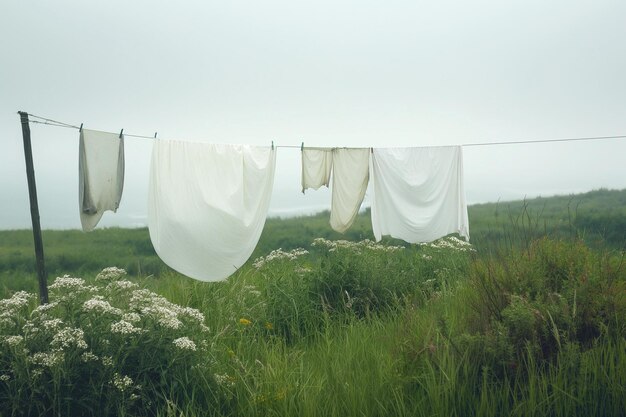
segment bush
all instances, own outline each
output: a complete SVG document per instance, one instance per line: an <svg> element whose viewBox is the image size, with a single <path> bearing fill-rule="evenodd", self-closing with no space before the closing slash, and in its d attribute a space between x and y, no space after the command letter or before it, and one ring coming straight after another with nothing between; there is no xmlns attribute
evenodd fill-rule
<svg viewBox="0 0 626 417"><path fill-rule="evenodd" d="M0 302L0 342L3 346L0 356L0 415L150 415L160 408L185 403L209 409L217 405L217 390L210 390L199 395L188 389L198 385L198 381L206 381L205 386L212 387L208 329L204 324L204 317L198 310L173 304L158 295L122 278L126 271L108 267L98 275L91 286L82 279L65 276L56 279L50 287L50 303L33 308L34 294L19 292Z"/></svg>
<svg viewBox="0 0 626 417"><path fill-rule="evenodd" d="M583 349L592 345L593 341L604 333L617 338L624 336L624 319L626 315L626 299L623 295L626 287L626 272L622 266L623 255L599 254L593 252L580 241L566 241L543 238L532 243L526 251L514 252L501 260L479 261L474 264L471 275L472 296L469 300L475 314L468 318L469 333L463 338L465 346L476 344L485 352L484 344L495 343L501 344L504 339L510 346L511 355L505 354L498 358L489 358L498 362L517 361L529 351L535 352L539 361L552 361L566 344L580 345ZM508 352L499 348L498 352Z"/></svg>

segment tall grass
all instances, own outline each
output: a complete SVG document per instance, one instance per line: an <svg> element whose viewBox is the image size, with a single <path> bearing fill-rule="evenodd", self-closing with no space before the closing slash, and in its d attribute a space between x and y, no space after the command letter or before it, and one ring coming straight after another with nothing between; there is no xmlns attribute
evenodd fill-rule
<svg viewBox="0 0 626 417"><path fill-rule="evenodd" d="M275 251L259 258L223 283L200 283L166 271L157 276L124 277L118 270L108 270L98 277L86 275L84 281L61 279L51 289L52 307L36 307L33 295L17 292L0 304L0 415L317 416L496 416L624 416L626 373L626 277L623 252L596 252L578 241L540 239L496 257L482 255L460 241L448 238L430 245L399 247L363 242L317 240L305 250Z"/></svg>

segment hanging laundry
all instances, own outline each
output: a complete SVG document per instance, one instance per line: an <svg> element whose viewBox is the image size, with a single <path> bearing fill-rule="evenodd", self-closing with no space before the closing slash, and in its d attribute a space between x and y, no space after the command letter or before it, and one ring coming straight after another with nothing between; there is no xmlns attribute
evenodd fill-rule
<svg viewBox="0 0 626 417"><path fill-rule="evenodd" d="M154 142L150 173L148 215L149 233L156 252L166 264L183 274L202 281L217 281L226 279L245 263L251 255L260 237L266 218L273 186L276 158L274 149L239 145L222 145L165 140Z"/></svg>
<svg viewBox="0 0 626 417"><path fill-rule="evenodd" d="M343 234L353 223L357 215L366 192L369 179L369 162L370 148L335 148L333 151L333 169L332 192L330 224L333 229Z"/></svg>
<svg viewBox="0 0 626 417"><path fill-rule="evenodd" d="M303 148L301 153L302 163L302 192L309 188L316 190L323 186L329 187L332 165L332 149L317 149Z"/></svg>
<svg viewBox="0 0 626 417"><path fill-rule="evenodd" d="M81 224L84 231L90 231L94 229L100 220L104 212L108 210L115 212L119 206L123 190L124 178L124 141L121 135L84 129L81 129L79 143L79 207Z"/></svg>
<svg viewBox="0 0 626 417"><path fill-rule="evenodd" d="M463 179L462 149L458 146L450 147L399 148L373 149L372 172L373 192L371 218L374 235L377 241L381 240L382 235L389 235L413 243L429 242L455 232L469 240L469 226Z"/></svg>

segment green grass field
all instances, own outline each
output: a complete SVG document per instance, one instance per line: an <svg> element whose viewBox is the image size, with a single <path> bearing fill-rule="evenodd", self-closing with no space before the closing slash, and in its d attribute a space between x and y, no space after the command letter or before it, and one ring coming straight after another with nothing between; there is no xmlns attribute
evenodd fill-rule
<svg viewBox="0 0 626 417"><path fill-rule="evenodd" d="M601 190L578 195L470 207L471 246L452 237L427 245L406 245L393 240L372 243L368 212L361 216L346 237L330 231L327 214L295 219L269 219L256 252L250 262L225 282L204 283L185 278L166 267L155 255L145 229L105 229L86 234L78 231L44 231L44 241L50 280L50 305L37 307L32 240L30 231L0 231L0 411L0 415L316 416L626 416L626 191Z"/></svg>

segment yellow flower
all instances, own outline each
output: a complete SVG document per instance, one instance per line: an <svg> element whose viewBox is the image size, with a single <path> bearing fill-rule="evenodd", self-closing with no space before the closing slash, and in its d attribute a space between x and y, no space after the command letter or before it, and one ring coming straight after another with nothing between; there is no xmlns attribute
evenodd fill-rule
<svg viewBox="0 0 626 417"><path fill-rule="evenodd" d="M273 324L269 322L266 322L265 324L265 328L268 330L272 330L273 328Z"/></svg>
<svg viewBox="0 0 626 417"><path fill-rule="evenodd" d="M251 321L245 318L240 318L239 321L240 324L247 326L251 324Z"/></svg>

